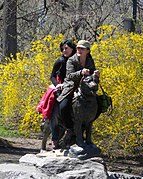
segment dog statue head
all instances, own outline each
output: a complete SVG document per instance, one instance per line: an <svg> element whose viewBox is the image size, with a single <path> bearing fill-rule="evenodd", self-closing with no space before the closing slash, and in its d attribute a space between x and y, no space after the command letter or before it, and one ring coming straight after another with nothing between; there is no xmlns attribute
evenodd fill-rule
<svg viewBox="0 0 143 179"><path fill-rule="evenodd" d="M99 78L95 75L93 74L91 75L87 75L82 78L80 84L79 88L80 86L80 89L81 93L87 96L95 96L98 89Z"/></svg>

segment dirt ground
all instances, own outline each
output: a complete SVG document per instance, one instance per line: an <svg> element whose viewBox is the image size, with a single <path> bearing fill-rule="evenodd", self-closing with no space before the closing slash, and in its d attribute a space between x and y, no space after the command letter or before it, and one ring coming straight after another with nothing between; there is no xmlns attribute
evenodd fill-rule
<svg viewBox="0 0 143 179"><path fill-rule="evenodd" d="M40 151L41 144L41 140L37 139L33 139L17 138L4 138L8 141L9 141L12 146L13 147L2 147L4 146L0 145L0 163L18 163L20 158L24 155L28 153L35 154L39 153ZM122 172L130 174L134 174L136 175L143 176L143 158L141 157L135 158L137 159L132 158L124 159L120 158L113 161L108 161L110 160L106 157L103 157L104 160L107 166L107 170L109 171L116 172ZM51 149L50 140L47 145L48 148Z"/></svg>

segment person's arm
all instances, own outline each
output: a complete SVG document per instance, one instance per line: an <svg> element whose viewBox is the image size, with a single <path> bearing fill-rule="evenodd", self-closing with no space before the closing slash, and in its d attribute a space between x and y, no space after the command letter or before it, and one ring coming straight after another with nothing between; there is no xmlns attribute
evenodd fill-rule
<svg viewBox="0 0 143 179"><path fill-rule="evenodd" d="M88 61L89 63L89 67L88 67L90 70L90 74L94 74L96 78L98 83L99 83L100 74L99 70L96 70L95 64L93 59L91 57Z"/></svg>
<svg viewBox="0 0 143 179"><path fill-rule="evenodd" d="M61 66L61 62L60 57L54 64L50 78L51 82L55 85L53 86L57 86L59 84L56 78L57 76L57 74Z"/></svg>
<svg viewBox="0 0 143 179"><path fill-rule="evenodd" d="M96 69L94 61L92 58L93 57L90 57L87 59L87 63L85 68L89 69L91 71L88 73L93 74Z"/></svg>
<svg viewBox="0 0 143 179"><path fill-rule="evenodd" d="M67 62L66 69L66 77L71 80L74 81L80 80L82 76L81 71L82 73L82 69L76 70L77 66L76 68L77 63L76 65L77 61L76 63L72 58L69 58Z"/></svg>

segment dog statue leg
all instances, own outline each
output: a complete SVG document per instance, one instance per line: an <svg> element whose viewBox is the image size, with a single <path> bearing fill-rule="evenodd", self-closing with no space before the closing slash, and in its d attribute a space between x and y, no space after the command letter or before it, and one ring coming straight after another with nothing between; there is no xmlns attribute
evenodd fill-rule
<svg viewBox="0 0 143 179"><path fill-rule="evenodd" d="M89 144L93 144L92 139L91 141L92 128L92 122L88 123L88 125L86 127L86 144L89 145Z"/></svg>
<svg viewBox="0 0 143 179"><path fill-rule="evenodd" d="M51 132L50 127L50 125L48 119L47 119L43 122L43 126L41 126L41 128L43 136L41 149L44 150L46 150L46 146L47 140Z"/></svg>
<svg viewBox="0 0 143 179"><path fill-rule="evenodd" d="M85 145L83 137L82 125L80 121L76 121L74 124L74 130L76 137L76 142L78 146L82 147L86 146Z"/></svg>

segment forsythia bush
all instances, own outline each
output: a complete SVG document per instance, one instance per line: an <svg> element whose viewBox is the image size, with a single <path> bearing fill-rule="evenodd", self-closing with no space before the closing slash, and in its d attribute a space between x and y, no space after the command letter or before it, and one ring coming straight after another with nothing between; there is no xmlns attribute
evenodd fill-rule
<svg viewBox="0 0 143 179"><path fill-rule="evenodd" d="M143 88L143 35L124 33L116 31L113 37L109 35L113 33L114 27L112 26L109 27L105 26L100 29L102 34L99 37L100 43L95 43L92 47L92 55L95 60L97 68L101 71L101 83L106 92L112 97L113 103L113 111L111 115L102 114L94 123L94 134L93 136L95 143L101 147L103 151L109 155L115 156L124 155L142 152L143 148L143 94L142 96ZM105 38L107 40L101 40Z"/></svg>
<svg viewBox="0 0 143 179"><path fill-rule="evenodd" d="M102 150L106 155L115 156L133 154L140 151L143 147L143 99L142 95L143 87L142 77L143 61L143 35L121 32L113 26L104 26L99 29L100 34L97 40L93 45L91 49L91 54L95 60L96 68L100 70L101 74L101 83L105 91L112 97L113 103L113 111L111 115L103 114L94 122L93 129L93 140ZM17 54L17 60L13 59L10 63L0 65L0 111L3 117L4 118L10 121L11 125L16 123L21 132L25 132L26 134L30 134L30 131L38 131L41 121L41 117L36 110L36 106L48 87L50 83L49 77L55 60L60 56L59 44L64 38L61 34L54 37L50 35L46 36L44 39L33 42L30 49L25 52ZM99 94L101 92L99 88Z"/></svg>
<svg viewBox="0 0 143 179"><path fill-rule="evenodd" d="M36 107L40 99L45 92L48 87L51 83L49 79L53 65L54 61L59 57L61 53L59 47L59 45L63 39L63 35L60 34L54 37L50 35L46 36L44 39L33 42L30 49L24 53L17 53L17 59L12 59L11 63L5 64L1 64L0 69L0 73L1 79L0 77L1 101L1 108L2 108L1 112L6 119L13 125L17 124L21 132L26 134L30 134L30 131L35 131L39 130L39 123L41 123L41 117L36 110Z"/></svg>

